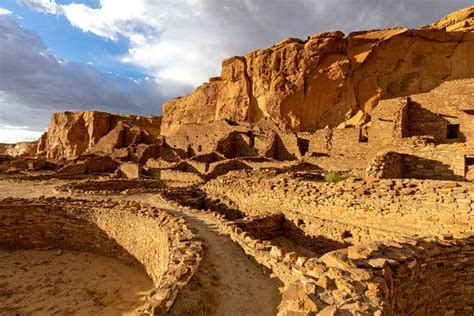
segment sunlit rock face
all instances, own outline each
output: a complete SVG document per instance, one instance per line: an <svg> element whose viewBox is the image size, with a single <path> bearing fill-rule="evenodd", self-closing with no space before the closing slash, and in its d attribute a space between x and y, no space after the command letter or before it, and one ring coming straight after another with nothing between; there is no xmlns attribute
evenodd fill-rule
<svg viewBox="0 0 474 316"><path fill-rule="evenodd" d="M451 14L434 24L418 29L395 28L351 33L347 36L340 32L321 33L310 36L303 40L289 38L269 48L251 52L241 57L233 57L223 61L221 77L212 78L189 95L165 103L162 130L163 135L175 134L184 123L204 123L224 119L240 122L256 122L269 117L280 127L298 132L311 131L328 126L334 127L350 119L351 125L361 125L367 122L369 116L379 100L410 95L429 91L447 80L474 77L474 64L469 62L474 59L474 42L473 23L474 6Z"/></svg>
<svg viewBox="0 0 474 316"><path fill-rule="evenodd" d="M38 145L38 142L18 142L20 143L12 144L0 144L0 155L5 155L14 157L27 156L33 156L36 154L36 150Z"/></svg>
<svg viewBox="0 0 474 316"><path fill-rule="evenodd" d="M91 111L92 112L69 112L55 113L50 122L46 136L42 137L38 150L44 153L49 158L74 158L86 153L102 152L110 154L114 152L114 150L142 143L152 143L156 141L160 134L161 117L144 117L133 115L119 115L107 113Z"/></svg>

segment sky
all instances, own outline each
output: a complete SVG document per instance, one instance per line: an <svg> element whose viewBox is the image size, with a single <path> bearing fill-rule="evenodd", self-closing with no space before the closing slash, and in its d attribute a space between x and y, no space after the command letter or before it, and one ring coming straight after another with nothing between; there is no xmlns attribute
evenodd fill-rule
<svg viewBox="0 0 474 316"><path fill-rule="evenodd" d="M163 101L188 93L209 78L219 74L222 60L233 55L242 55L249 51L269 46L287 37L304 37L319 32L341 30L347 34L352 31L398 26L417 27L431 23L455 10L474 4L473 0L220 0L0 0L0 144L37 139L47 128L51 114L60 111L98 110L116 113L131 113L143 115L160 115Z"/></svg>

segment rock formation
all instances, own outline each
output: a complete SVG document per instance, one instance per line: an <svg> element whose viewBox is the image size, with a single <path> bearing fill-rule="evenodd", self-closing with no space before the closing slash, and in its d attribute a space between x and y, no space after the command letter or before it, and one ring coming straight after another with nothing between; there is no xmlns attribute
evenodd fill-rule
<svg viewBox="0 0 474 316"><path fill-rule="evenodd" d="M190 158L198 155L218 153L229 159L240 157L262 156L279 160L293 160L300 157L304 154L299 145L299 139L295 133L286 133L282 131L270 120L263 120L255 124L237 124L227 120L220 120L204 124L188 124L181 126L176 135L166 137L167 143L174 149L185 153L185 157Z"/></svg>
<svg viewBox="0 0 474 316"><path fill-rule="evenodd" d="M474 7L467 7L469 8L462 9L454 12L450 14L444 18L429 26L428 27L436 28L440 29L444 29L451 32L456 31L474 31Z"/></svg>
<svg viewBox="0 0 474 316"><path fill-rule="evenodd" d="M142 143L154 143L158 139L160 132L161 118L152 116L148 117L144 117L132 115L119 115L93 111L95 112L66 112L54 114L49 125L47 134L41 137L38 148L38 153L43 153L49 158L75 158L86 153L96 153L100 152L108 154L112 154L114 150Z"/></svg>
<svg viewBox="0 0 474 316"><path fill-rule="evenodd" d="M12 144L0 144L0 155L5 155L14 157L27 156L34 156L36 153L36 149L38 145L38 142L18 142L20 143Z"/></svg>
<svg viewBox="0 0 474 316"><path fill-rule="evenodd" d="M210 80L188 95L165 103L162 130L163 135L176 134L182 124L197 123L206 123L224 119L240 122L257 122L265 118L271 118L279 127L298 132L305 131L311 132L327 126L335 127L349 119L351 125L359 126L367 122L372 109L378 104L379 100L410 95L429 91L447 80L474 77L474 59L473 6L452 14L430 26L419 29L397 28L350 33L346 38L342 32L321 33L310 36L303 40L288 38L270 48L251 52L242 57L233 57L223 62L221 76Z"/></svg>

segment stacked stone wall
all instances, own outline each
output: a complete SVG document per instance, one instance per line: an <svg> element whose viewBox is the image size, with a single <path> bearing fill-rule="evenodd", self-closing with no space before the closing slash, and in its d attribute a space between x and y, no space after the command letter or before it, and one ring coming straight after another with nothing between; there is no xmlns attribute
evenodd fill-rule
<svg viewBox="0 0 474 316"><path fill-rule="evenodd" d="M430 235L445 233L460 234L466 232L474 232L474 186L468 183L444 182L425 180L383 180L365 181L357 178L335 183L322 183L281 178L269 179L248 176L244 179L234 173L208 182L203 188L209 198L218 199L231 207L251 216L270 214L282 214L309 235L315 237L322 235L331 239L342 242L360 243L397 236Z"/></svg>
<svg viewBox="0 0 474 316"><path fill-rule="evenodd" d="M13 249L24 249L41 248L86 251L117 258L126 263L144 268L155 284L155 288L149 297L147 305L143 307L143 313L161 313L170 309L179 292L190 280L197 270L202 256L202 247L184 221L158 209L145 206L137 202L126 201L122 202L77 200L67 199L43 198L33 200L11 199L0 200L0 248Z"/></svg>
<svg viewBox="0 0 474 316"><path fill-rule="evenodd" d="M307 258L278 246L272 245L270 241L259 239L268 237L267 235L257 236L253 230L259 227L268 232L274 231L276 216L250 218L245 221L230 222L222 215L215 213L215 225L222 233L227 235L258 263L269 269L284 282L284 289L277 315L295 315L304 314L327 315L470 315L474 309L474 240L472 236L457 239L448 234L438 237L397 237L391 240L380 240L328 252L319 258ZM169 201L172 206L190 213L199 211L186 207L182 207L175 202Z"/></svg>
<svg viewBox="0 0 474 316"><path fill-rule="evenodd" d="M129 179L125 180L121 179L116 179L114 180L108 180L104 181L96 180L90 180L79 182L71 182L57 187L56 189L63 192L90 194L102 194L125 193L143 193L158 192L164 190L167 186L162 180L138 179Z"/></svg>

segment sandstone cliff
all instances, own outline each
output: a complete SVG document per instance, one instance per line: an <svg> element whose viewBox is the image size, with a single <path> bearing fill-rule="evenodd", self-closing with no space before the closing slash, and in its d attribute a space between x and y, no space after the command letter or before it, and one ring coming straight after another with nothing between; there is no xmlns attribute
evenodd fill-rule
<svg viewBox="0 0 474 316"><path fill-rule="evenodd" d="M448 31L474 31L474 7L469 7L455 12L451 14L433 24L429 27L442 29L446 29Z"/></svg>
<svg viewBox="0 0 474 316"><path fill-rule="evenodd" d="M38 147L38 152L44 154L49 158L75 158L83 154L88 153L99 152L112 153L113 150L141 143L151 143L156 142L160 134L161 117L144 117L132 115L119 115L100 112L61 112L53 115L46 134L41 137Z"/></svg>
<svg viewBox="0 0 474 316"><path fill-rule="evenodd" d="M223 119L239 122L257 122L268 117L281 128L298 132L305 131L311 132L327 126L337 126L348 120L353 125L362 125L368 121L370 113L380 100L409 95L429 91L446 80L474 77L474 35L472 31L474 6L454 13L434 24L420 29L398 28L351 33L347 37L341 32L322 33L309 36L305 40L287 39L267 49L258 50L241 57L233 57L223 62L221 76L210 80L188 95L165 103L163 109L162 135L175 135L182 124L205 123Z"/></svg>
<svg viewBox="0 0 474 316"><path fill-rule="evenodd" d="M15 157L31 157L35 156L38 142L20 142L16 144L0 144L0 155L3 155Z"/></svg>

